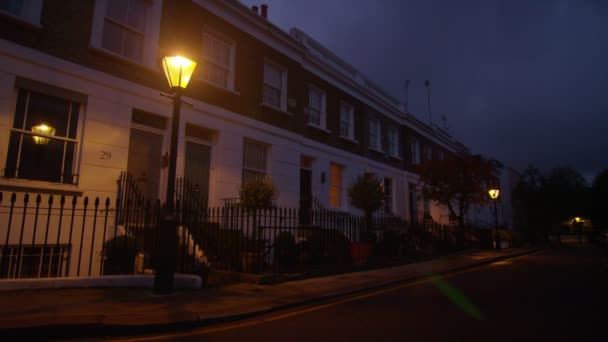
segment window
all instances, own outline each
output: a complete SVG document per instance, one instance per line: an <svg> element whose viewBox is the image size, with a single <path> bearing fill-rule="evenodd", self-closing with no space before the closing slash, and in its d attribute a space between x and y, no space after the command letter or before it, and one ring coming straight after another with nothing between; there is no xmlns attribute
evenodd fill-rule
<svg viewBox="0 0 608 342"><path fill-rule="evenodd" d="M325 102L325 92L313 86L309 86L309 103L308 110L309 124L320 127L324 128L326 127Z"/></svg>
<svg viewBox="0 0 608 342"><path fill-rule="evenodd" d="M381 144L381 128L380 123L378 120L372 119L369 122L369 145L370 149L380 150Z"/></svg>
<svg viewBox="0 0 608 342"><path fill-rule="evenodd" d="M40 19L43 2L43 0L0 0L0 12L8 13L13 16L18 17L32 24L39 25L40 23Z"/></svg>
<svg viewBox="0 0 608 342"><path fill-rule="evenodd" d="M432 149L430 145L424 145L424 159L427 160L432 160Z"/></svg>
<svg viewBox="0 0 608 342"><path fill-rule="evenodd" d="M398 131L396 127L389 127L388 132L388 154L395 157L398 157L399 153L399 138Z"/></svg>
<svg viewBox="0 0 608 342"><path fill-rule="evenodd" d="M91 33L91 46L101 50L153 68L158 68L158 45L162 4L161 0L96 0Z"/></svg>
<svg viewBox="0 0 608 342"><path fill-rule="evenodd" d="M445 157L444 152L442 150L438 150L437 153L437 157L439 160L443 160Z"/></svg>
<svg viewBox="0 0 608 342"><path fill-rule="evenodd" d="M220 87L228 89L233 89L234 71L234 56L235 52L234 43L226 39L221 38L219 34L214 34L205 30L203 37L203 64L201 69L203 74L203 79Z"/></svg>
<svg viewBox="0 0 608 342"><path fill-rule="evenodd" d="M354 108L349 104L341 101L340 106L340 136L353 140L354 140Z"/></svg>
<svg viewBox="0 0 608 342"><path fill-rule="evenodd" d="M413 138L410 142L411 163L415 165L420 163L420 158L419 143L417 139Z"/></svg>
<svg viewBox="0 0 608 342"><path fill-rule="evenodd" d="M138 61L142 61L146 22L146 16L148 1L144 0L107 0L106 14L104 21L102 47L113 52L128 58Z"/></svg>
<svg viewBox="0 0 608 342"><path fill-rule="evenodd" d="M392 179L390 178L384 178L383 184L384 194L384 210L387 212L391 213L393 210L393 198Z"/></svg>
<svg viewBox="0 0 608 342"><path fill-rule="evenodd" d="M266 176L267 160L267 145L262 143L249 140L245 140L243 147L243 162L242 181L246 181L253 178Z"/></svg>
<svg viewBox="0 0 608 342"><path fill-rule="evenodd" d="M60 277L66 275L67 267L67 262L71 248L67 245L37 246L31 246L25 247L9 245L6 251L0 247L1 254L5 260L3 260L4 267L0 271L0 278L30 278L53 277Z"/></svg>
<svg viewBox="0 0 608 342"><path fill-rule="evenodd" d="M286 84L287 80L286 71L282 68L275 64L267 61L264 65L264 78L263 99L263 103L282 110L286 110Z"/></svg>
<svg viewBox="0 0 608 342"><path fill-rule="evenodd" d="M329 201L330 207L337 208L342 208L342 175L343 167L337 164L330 163L330 186Z"/></svg>
<svg viewBox="0 0 608 342"><path fill-rule="evenodd" d="M11 132L5 173L5 177L45 181L68 184L77 184L76 165L77 137L80 103L26 89L19 88L14 120Z"/></svg>

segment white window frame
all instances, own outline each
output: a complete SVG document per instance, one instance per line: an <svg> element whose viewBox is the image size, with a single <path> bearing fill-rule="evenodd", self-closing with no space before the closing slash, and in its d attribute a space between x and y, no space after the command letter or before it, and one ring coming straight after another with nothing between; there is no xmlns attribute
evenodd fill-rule
<svg viewBox="0 0 608 342"><path fill-rule="evenodd" d="M414 165L420 164L420 145L418 139L414 138L412 138L410 142L410 146L411 162Z"/></svg>
<svg viewBox="0 0 608 342"><path fill-rule="evenodd" d="M20 90L31 92L35 92L40 94L57 98L73 103L78 103L78 108L70 106L70 115L77 115L76 134L74 138L55 136L51 139L75 144L72 166L72 175L73 179L72 183L63 183L63 170L60 181L53 181L25 178L20 177L17 170L16 177L10 177L10 182L15 182L30 186L39 186L47 188L62 189L72 189L78 186L80 179L80 168L82 145L83 145L82 132L85 122L85 114L86 100L71 99L54 92L54 87L50 86L47 92L46 85L38 86L21 86L16 84L14 90L14 97L9 128L7 132L9 136L14 132L21 133L23 138L35 135L29 130L21 128L13 128L17 107L17 100ZM8 162L8 157L10 144L7 140L7 143L2 150L4 164L4 168ZM21 157L21 146L19 149L15 167L18 167ZM65 149L62 164L62 170L65 166ZM24 115L24 125L27 119L27 112ZM26 112L29 105L29 93L28 96L28 104L26 104ZM7 183L3 181L1 183Z"/></svg>
<svg viewBox="0 0 608 342"><path fill-rule="evenodd" d="M242 169L241 180L244 181L244 172L249 171L263 174L264 176L268 175L269 163L269 145L263 142L247 138L243 139L242 163ZM263 159L264 169L259 169L253 168L245 164L246 159L246 144L252 144L256 145L263 146L264 150Z"/></svg>
<svg viewBox="0 0 608 342"><path fill-rule="evenodd" d="M381 151L381 124L379 120L374 118L370 119L369 120L368 124L368 128L369 148L377 151ZM375 131L375 141L372 140L374 140L372 134L373 131ZM375 126L375 130L374 128L373 126Z"/></svg>
<svg viewBox="0 0 608 342"><path fill-rule="evenodd" d="M277 68L281 73L281 89L279 89L280 93L280 106L278 107L273 104L266 102L265 96L262 96L262 104L274 108L278 109L282 111L287 111L287 87L288 73L287 68L277 63L267 59L264 59L264 70L267 65L271 67ZM263 76L262 74L263 82L263 88L267 85L264 78L265 72L263 69ZM262 88L262 94L264 91ZM268 85L269 87L273 86Z"/></svg>
<svg viewBox="0 0 608 342"><path fill-rule="evenodd" d="M340 136L354 141L354 133L355 128L354 117L354 107L350 104L344 101L340 101L340 126L339 128ZM343 134L343 127L346 126L347 134ZM346 112L346 121L344 116Z"/></svg>
<svg viewBox="0 0 608 342"><path fill-rule="evenodd" d="M388 129L388 133L387 131L388 138L387 147L388 151L387 151L389 155L395 157L399 157L399 133L397 127L393 126L389 126Z"/></svg>
<svg viewBox="0 0 608 342"><path fill-rule="evenodd" d="M201 59L205 62L213 65L226 71L227 73L227 81L225 86L204 78L204 74L201 73L201 79L206 82L218 87L229 90L234 91L235 67L235 60L236 44L233 40L218 32L208 27L204 27L203 36L203 42L207 39L214 40L225 45L229 48L229 59L227 67L219 64L205 56L205 50L201 55ZM204 48L204 42L203 44L203 50Z"/></svg>
<svg viewBox="0 0 608 342"><path fill-rule="evenodd" d="M309 98L308 107L308 124L314 126L319 127L325 129L326 127L326 92L315 85L309 84L308 89ZM320 97L319 119L319 124L315 123L311 121L311 103L313 93L317 93Z"/></svg>
<svg viewBox="0 0 608 342"><path fill-rule="evenodd" d="M108 0L96 0L95 3L91 36L91 47L103 52L130 62L143 65L154 70L158 70L159 66L157 61L159 50L158 46L160 30L160 24L162 9L162 4L163 0L147 0L148 5L147 10L145 28L142 35L144 35L141 61L135 60L110 50L103 48L103 30L106 16L106 12Z"/></svg>

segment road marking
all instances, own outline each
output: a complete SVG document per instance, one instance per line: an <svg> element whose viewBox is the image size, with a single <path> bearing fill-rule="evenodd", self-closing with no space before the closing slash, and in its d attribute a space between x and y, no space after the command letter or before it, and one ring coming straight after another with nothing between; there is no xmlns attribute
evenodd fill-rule
<svg viewBox="0 0 608 342"><path fill-rule="evenodd" d="M376 290L363 294L351 296L343 299L324 304L301 309L285 313L269 314L269 317L262 316L257 318L253 318L242 322L227 323L219 326L211 327L203 327L183 332L173 333L167 333L162 335L121 339L115 339L111 341L130 342L153 341L173 339L214 333L244 328L284 319L351 302L410 287L426 283L432 283L437 276L430 274L422 279L398 285L391 286L387 288ZM495 263L486 264L463 270L447 273L441 276L443 279L479 270L497 264ZM540 250L532 253L511 257L502 261L517 259L537 254L544 251Z"/></svg>

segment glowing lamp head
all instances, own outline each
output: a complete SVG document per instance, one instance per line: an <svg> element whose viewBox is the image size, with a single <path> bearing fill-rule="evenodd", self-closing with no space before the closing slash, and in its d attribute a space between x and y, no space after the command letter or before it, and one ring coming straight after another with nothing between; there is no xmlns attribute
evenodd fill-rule
<svg viewBox="0 0 608 342"><path fill-rule="evenodd" d="M499 189L490 189L488 192L489 195L491 199L496 200L499 196Z"/></svg>
<svg viewBox="0 0 608 342"><path fill-rule="evenodd" d="M582 219L579 217L575 217L574 220L577 224L578 223L582 222Z"/></svg>
<svg viewBox="0 0 608 342"><path fill-rule="evenodd" d="M180 56L168 56L163 58L163 62L162 62L165 75L169 84L171 88L180 88L185 89L187 86L190 80L197 63L184 57Z"/></svg>
<svg viewBox="0 0 608 342"><path fill-rule="evenodd" d="M43 123L39 125L37 125L32 127L31 130L34 133L43 134L49 136L54 136L56 131L55 128L52 127ZM32 137L36 145L47 145L50 140L48 137L33 135Z"/></svg>

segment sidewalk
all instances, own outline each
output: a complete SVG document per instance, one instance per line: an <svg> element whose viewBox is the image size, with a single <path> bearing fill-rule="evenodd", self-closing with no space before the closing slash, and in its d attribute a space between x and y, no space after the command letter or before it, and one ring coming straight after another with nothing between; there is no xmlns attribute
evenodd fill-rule
<svg viewBox="0 0 608 342"><path fill-rule="evenodd" d="M112 335L157 332L237 320L288 308L382 287L401 282L416 280L432 274L440 274L469 268L516 256L532 253L537 249L510 249L502 251L478 251L449 256L434 260L383 269L337 275L269 285L246 283L202 290L180 291L168 296L156 296L146 289L127 289L113 288L30 290L0 292L0 336L8 333L21 335L56 336Z"/></svg>

